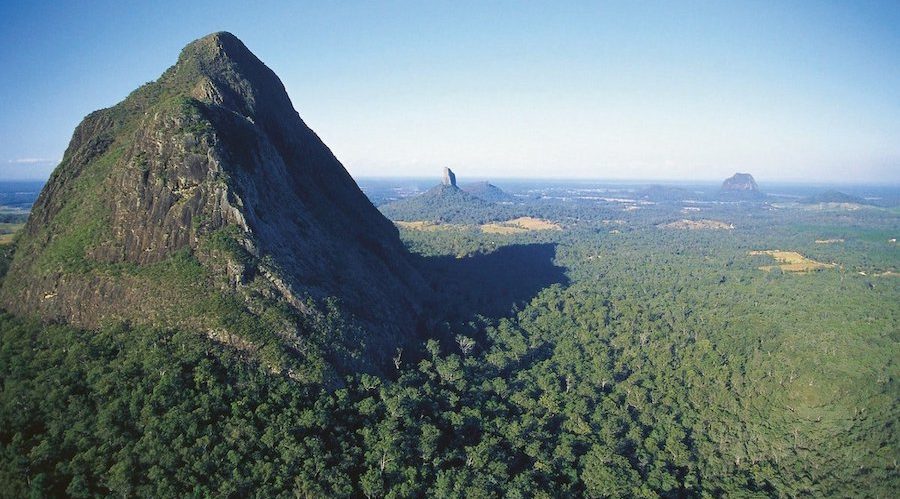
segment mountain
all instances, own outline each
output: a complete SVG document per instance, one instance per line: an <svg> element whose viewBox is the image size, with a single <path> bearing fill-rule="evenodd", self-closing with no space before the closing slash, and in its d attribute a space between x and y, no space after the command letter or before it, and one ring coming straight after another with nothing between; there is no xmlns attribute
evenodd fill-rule
<svg viewBox="0 0 900 499"><path fill-rule="evenodd" d="M720 195L726 197L744 199L755 199L763 197L752 175L748 173L736 173L724 181L720 189Z"/></svg>
<svg viewBox="0 0 900 499"><path fill-rule="evenodd" d="M491 203L506 202L511 202L515 200L515 198L502 190L498 187L486 181L478 182L464 184L460 188L464 191L478 198Z"/></svg>
<svg viewBox="0 0 900 499"><path fill-rule="evenodd" d="M286 358L308 358L321 365L322 358L339 354L316 351L315 344L329 345L366 369L387 364L395 349L413 340L426 284L412 265L395 227L374 208L327 146L298 116L279 78L232 34L221 31L186 45L175 65L113 107L91 113L76 128L65 155L38 198L21 238L0 294L0 305L15 313L92 329L115 321L192 328L245 351L259 353L273 368ZM339 318L355 326L338 328L348 337L314 338L315 333Z"/></svg>
<svg viewBox="0 0 900 499"><path fill-rule="evenodd" d="M818 194L801 199L799 203L806 204L833 203L844 203L866 205L871 203L862 198L834 190L830 190Z"/></svg>
<svg viewBox="0 0 900 499"><path fill-rule="evenodd" d="M457 187L456 181L456 177L450 168L444 166L441 185L446 186Z"/></svg>
<svg viewBox="0 0 900 499"><path fill-rule="evenodd" d="M456 184L456 176L449 168L445 168L442 177L442 182L420 195L399 200L379 207L384 215L393 220L402 221L418 221L422 220L445 223L461 223L465 224L482 223L493 220L505 220L509 217L505 208L479 198L459 188Z"/></svg>

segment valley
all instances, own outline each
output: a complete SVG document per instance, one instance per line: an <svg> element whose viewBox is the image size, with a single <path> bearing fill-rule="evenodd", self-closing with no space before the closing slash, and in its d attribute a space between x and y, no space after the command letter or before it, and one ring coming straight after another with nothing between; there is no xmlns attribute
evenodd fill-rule
<svg viewBox="0 0 900 499"><path fill-rule="evenodd" d="M0 183L0 497L515 497L893 497L900 488L900 279L900 188L892 184L772 183L762 176L722 170L717 181L642 181L482 178L475 167L421 169L419 178L353 176L297 112L280 78L234 35L220 31L190 42L172 66L116 104L91 113L76 128L66 151L47 183Z"/></svg>
<svg viewBox="0 0 900 499"><path fill-rule="evenodd" d="M841 495L851 488L885 496L896 486L896 413L900 311L900 281L877 276L897 274L900 258L894 238L900 228L900 216L893 208L807 210L800 206L777 208L770 202L707 203L696 213L690 201L634 203L629 186L593 188L554 186L546 193L566 192L565 196L534 195L542 181L531 181L525 190L503 189L519 201L501 205L510 217L486 223L515 230L491 231L475 223L446 223L428 209L414 214L419 221L394 221L431 293L428 332L420 347L395 350L394 364L382 377L347 372L332 387L258 368L261 356L174 330L122 325L92 333L40 325L4 315L3 362L6 366L4 401L22 403L59 430L37 430L5 413L5 449L17 455L34 455L40 445L46 457L29 465L46 489L75 493L79 482L96 492L126 487L145 496L192 486L222 494L298 492L315 495L434 495L443 497L597 495L645 496L694 494ZM328 320L309 324L329 362L362 352L336 349L334 338L350 331L336 308ZM89 435L115 436L107 458L100 461L86 453L99 444L74 441L62 428L79 422ZM29 374L49 360L71 372L72 379L47 400L28 395L49 392L54 368L43 378ZM459 206L459 220L485 220L499 208L480 204ZM216 460L242 449L229 460L237 475L205 475L177 469L220 470ZM126 405L115 401L126 392L99 391L111 376L138 398ZM91 465L54 472L60 458ZM129 435L140 435L141 453L128 452ZM71 400L96 408L98 417L78 411ZM596 189L624 189L612 196L595 196ZM223 423L234 436L213 437ZM194 450L201 441L212 447L200 455ZM116 456L129 456L129 474Z"/></svg>

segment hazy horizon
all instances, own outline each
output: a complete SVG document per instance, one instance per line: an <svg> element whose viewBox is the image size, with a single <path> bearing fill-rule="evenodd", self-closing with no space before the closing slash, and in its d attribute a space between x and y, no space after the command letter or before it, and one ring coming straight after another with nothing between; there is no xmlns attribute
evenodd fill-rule
<svg viewBox="0 0 900 499"><path fill-rule="evenodd" d="M7 70L0 84L0 180L45 180L58 162L77 123L90 112L116 104L141 84L155 79L175 61L183 45L210 32L226 30L235 34L282 79L300 116L317 132L354 177L437 177L443 165L480 179L529 179L714 182L744 171L763 183L794 182L900 185L900 29L900 5L894 2L686 3L456 4L440 6L413 3L301 5L279 8L202 2L125 6L105 1L91 5L2 5L0 61Z"/></svg>

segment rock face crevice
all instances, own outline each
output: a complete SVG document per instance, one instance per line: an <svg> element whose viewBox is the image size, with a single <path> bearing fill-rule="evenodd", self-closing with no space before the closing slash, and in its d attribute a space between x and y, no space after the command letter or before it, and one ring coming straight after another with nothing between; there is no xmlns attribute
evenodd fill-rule
<svg viewBox="0 0 900 499"><path fill-rule="evenodd" d="M117 106L92 113L77 127L65 155L35 205L0 294L2 306L14 312L94 328L111 319L219 330L226 321L213 317L225 298L253 313L282 303L302 315L326 314L323 303L335 301L346 316L356 318L364 337L353 340L364 346L373 364L388 364L391 354L415 335L426 285L412 265L394 226L375 209L330 150L296 113L278 77L230 33L215 33L187 45L175 65L157 81L140 88Z"/></svg>

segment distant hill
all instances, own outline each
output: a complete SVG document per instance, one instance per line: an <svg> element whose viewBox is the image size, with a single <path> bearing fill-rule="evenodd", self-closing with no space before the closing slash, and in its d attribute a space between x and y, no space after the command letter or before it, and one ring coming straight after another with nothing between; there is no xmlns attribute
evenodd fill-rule
<svg viewBox="0 0 900 499"><path fill-rule="evenodd" d="M871 205L871 203L862 198L834 190L830 190L818 194L801 199L799 203L806 204L833 203L844 203L866 205Z"/></svg>
<svg viewBox="0 0 900 499"><path fill-rule="evenodd" d="M379 207L383 214L392 220L403 221L413 221L422 220L435 222L479 224L494 220L505 219L507 211L503 206L487 202L466 192L455 186L449 186L441 184L430 189L421 195L400 200Z"/></svg>
<svg viewBox="0 0 900 499"><path fill-rule="evenodd" d="M359 322L358 337L329 338L328 343L351 351L366 345L356 367L387 366L396 349L413 340L426 285L412 265L395 227L374 208L330 150L297 114L279 78L230 33L215 33L186 45L176 63L156 81L140 87L119 104L90 114L76 129L62 161L37 199L0 292L0 305L13 312L90 328L117 321L168 327L186 327L247 352L257 352L273 367L286 358L303 358L322 369L308 328L338 313Z"/></svg>
<svg viewBox="0 0 900 499"><path fill-rule="evenodd" d="M507 207L489 202L459 188L456 184L455 174L450 169L445 169L442 182L419 196L410 197L380 206L379 208L386 217L398 221L424 221L452 223L479 224L494 220L500 220L510 218L510 211Z"/></svg>
<svg viewBox="0 0 900 499"><path fill-rule="evenodd" d="M492 203L505 202L511 202L515 200L515 198L498 187L486 181L478 182L463 184L460 188L464 191L478 198Z"/></svg>
<svg viewBox="0 0 900 499"><path fill-rule="evenodd" d="M731 199L748 200L762 199L765 195L760 191L756 182L752 175L748 173L736 173L724 181L720 189L720 197Z"/></svg>

